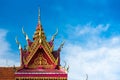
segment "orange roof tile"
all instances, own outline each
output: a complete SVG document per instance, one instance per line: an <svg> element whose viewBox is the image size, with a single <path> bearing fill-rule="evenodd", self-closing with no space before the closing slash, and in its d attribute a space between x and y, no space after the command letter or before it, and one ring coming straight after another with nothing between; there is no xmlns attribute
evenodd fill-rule
<svg viewBox="0 0 120 80"><path fill-rule="evenodd" d="M0 80L14 80L14 71L13 67L0 67Z"/></svg>

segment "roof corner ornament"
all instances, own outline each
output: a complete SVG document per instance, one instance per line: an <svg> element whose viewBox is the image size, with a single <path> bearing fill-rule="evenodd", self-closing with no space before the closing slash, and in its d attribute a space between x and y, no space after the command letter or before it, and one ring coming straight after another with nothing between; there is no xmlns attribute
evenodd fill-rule
<svg viewBox="0 0 120 80"><path fill-rule="evenodd" d="M26 38L27 41L29 39L27 34L24 30L22 26L22 32Z"/></svg>
<svg viewBox="0 0 120 80"><path fill-rule="evenodd" d="M66 65L67 65L66 61L64 61L65 65L64 64L63 70L64 68L66 72L69 72L69 67L70 69L69 64L67 68Z"/></svg>
<svg viewBox="0 0 120 80"><path fill-rule="evenodd" d="M65 68L67 64L65 60L64 63L65 64L63 68Z"/></svg>
<svg viewBox="0 0 120 80"><path fill-rule="evenodd" d="M63 41L58 49L58 51L61 51L62 47L63 48L65 41Z"/></svg>
<svg viewBox="0 0 120 80"><path fill-rule="evenodd" d="M22 49L21 45L16 36L15 40L17 45L18 45L19 49Z"/></svg>
<svg viewBox="0 0 120 80"><path fill-rule="evenodd" d="M55 33L55 35L54 33L51 39L51 41L54 41L54 39L58 33L58 27Z"/></svg>
<svg viewBox="0 0 120 80"><path fill-rule="evenodd" d="M66 69L68 73L69 71L69 67L70 69L69 64L67 68Z"/></svg>

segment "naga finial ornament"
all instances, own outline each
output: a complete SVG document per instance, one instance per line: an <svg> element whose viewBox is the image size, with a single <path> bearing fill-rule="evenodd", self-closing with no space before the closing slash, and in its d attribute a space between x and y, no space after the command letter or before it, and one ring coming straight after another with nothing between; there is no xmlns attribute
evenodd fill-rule
<svg viewBox="0 0 120 80"><path fill-rule="evenodd" d="M58 49L60 52L62 47L63 48L65 41L63 41Z"/></svg>
<svg viewBox="0 0 120 80"><path fill-rule="evenodd" d="M24 30L22 26L22 32L26 38L27 41L29 39L27 34Z"/></svg>
<svg viewBox="0 0 120 80"><path fill-rule="evenodd" d="M69 67L70 69L69 64L67 68L66 66L67 64L65 60L64 62L65 64L63 68L64 69L68 72L69 72Z"/></svg>
<svg viewBox="0 0 120 80"><path fill-rule="evenodd" d="M21 49L22 48L20 43L17 38L16 36L15 40L17 45L18 45L19 49Z"/></svg>
<svg viewBox="0 0 120 80"><path fill-rule="evenodd" d="M69 64L67 68L66 69L68 73L69 71L69 67L70 69Z"/></svg>
<svg viewBox="0 0 120 80"><path fill-rule="evenodd" d="M54 39L58 33L58 28L53 36L52 35L51 41L54 41Z"/></svg>

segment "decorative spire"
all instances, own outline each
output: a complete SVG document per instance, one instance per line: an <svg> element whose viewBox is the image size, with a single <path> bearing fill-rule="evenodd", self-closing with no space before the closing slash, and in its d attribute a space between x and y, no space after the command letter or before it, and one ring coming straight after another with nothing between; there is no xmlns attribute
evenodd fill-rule
<svg viewBox="0 0 120 80"><path fill-rule="evenodd" d="M38 22L35 33L34 32L33 40L38 39L39 39L39 43L41 43L42 39L41 41L42 37L44 39L46 39L46 37L43 30L40 19L40 7L38 10Z"/></svg>
<svg viewBox="0 0 120 80"><path fill-rule="evenodd" d="M41 26L40 15L40 7L38 10L38 24L40 24Z"/></svg>

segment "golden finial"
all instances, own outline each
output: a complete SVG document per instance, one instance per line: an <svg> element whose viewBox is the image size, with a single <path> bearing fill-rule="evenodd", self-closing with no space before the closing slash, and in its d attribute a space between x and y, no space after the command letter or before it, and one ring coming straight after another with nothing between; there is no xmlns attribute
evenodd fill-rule
<svg viewBox="0 0 120 80"><path fill-rule="evenodd" d="M55 34L52 36L51 40L54 41L54 39L58 33L58 29L57 29Z"/></svg>
<svg viewBox="0 0 120 80"><path fill-rule="evenodd" d="M40 7L38 10L38 24L40 24L41 26L40 15Z"/></svg>
<svg viewBox="0 0 120 80"><path fill-rule="evenodd" d="M22 26L22 32L26 38L27 41L29 39L28 36L24 30Z"/></svg>
<svg viewBox="0 0 120 80"><path fill-rule="evenodd" d="M63 48L63 46L65 42L66 41L63 41L58 49L61 51L61 48Z"/></svg>
<svg viewBox="0 0 120 80"><path fill-rule="evenodd" d="M17 38L17 37L16 35L15 40L17 45L19 45L20 44Z"/></svg>
<svg viewBox="0 0 120 80"><path fill-rule="evenodd" d="M15 40L17 45L18 45L19 49L21 49L22 48L20 43L17 38L16 36Z"/></svg>

